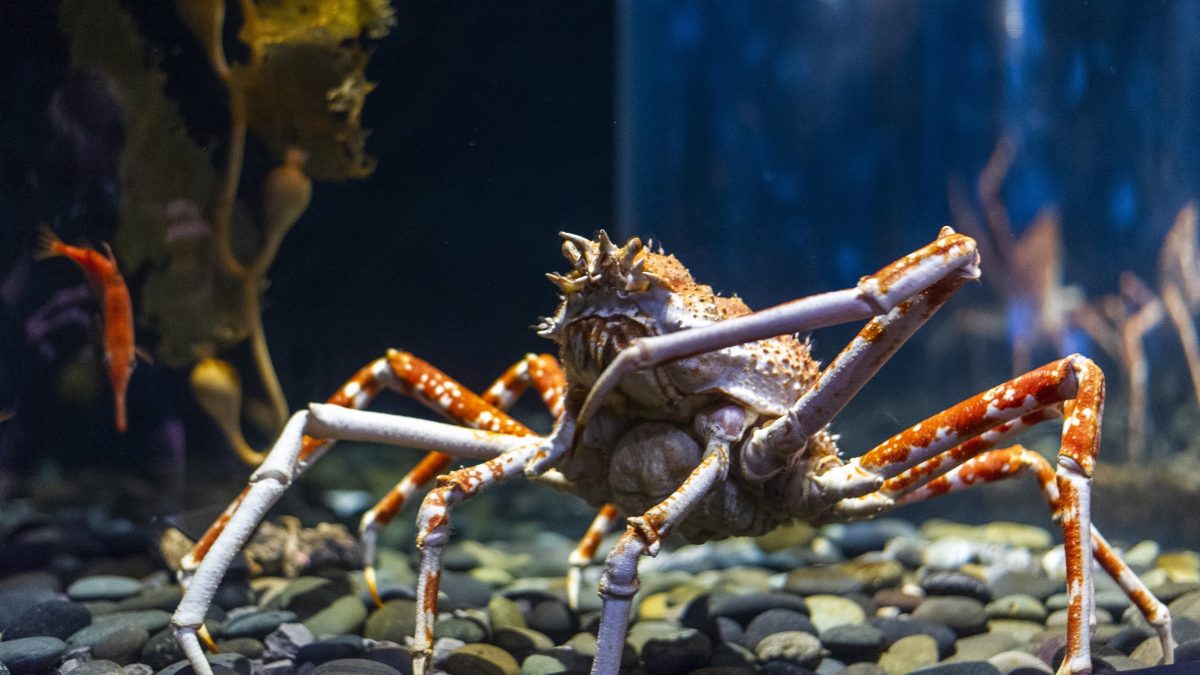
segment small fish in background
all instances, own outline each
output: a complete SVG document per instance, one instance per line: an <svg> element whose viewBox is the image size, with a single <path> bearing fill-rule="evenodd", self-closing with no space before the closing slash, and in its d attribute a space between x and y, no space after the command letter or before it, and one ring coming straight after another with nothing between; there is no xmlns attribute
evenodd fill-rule
<svg viewBox="0 0 1200 675"><path fill-rule="evenodd" d="M114 395L116 430L124 433L127 427L126 404L126 391L136 360L134 341L132 306L127 286L117 267L117 262L110 247L105 243L103 254L91 248L76 247L66 244L47 226L42 225L39 246L35 255L38 260L61 255L68 258L83 270L100 302L102 314L104 351Z"/></svg>

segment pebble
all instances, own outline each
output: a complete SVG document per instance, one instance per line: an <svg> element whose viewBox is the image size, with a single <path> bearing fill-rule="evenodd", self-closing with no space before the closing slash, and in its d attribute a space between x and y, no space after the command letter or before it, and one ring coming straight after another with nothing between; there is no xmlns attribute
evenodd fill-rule
<svg viewBox="0 0 1200 675"><path fill-rule="evenodd" d="M532 629L521 627L508 627L495 630L492 639L492 643L502 648L517 659L522 660L531 654L536 652L554 648L555 642L545 635Z"/></svg>
<svg viewBox="0 0 1200 675"><path fill-rule="evenodd" d="M501 595L493 595L486 606L490 625L495 630L508 627L526 627L526 622L523 614L517 603L510 599Z"/></svg>
<svg viewBox="0 0 1200 675"><path fill-rule="evenodd" d="M1065 590L1065 582L1047 577L1042 575L1019 571L1005 571L990 582L989 587L994 597L998 598L1019 593L1032 596L1043 602L1052 595Z"/></svg>
<svg viewBox="0 0 1200 675"><path fill-rule="evenodd" d="M1016 648L1022 643L1013 636L1002 632L989 632L961 638L955 642L955 655L951 658L956 661L963 660L967 661L986 660L997 654Z"/></svg>
<svg viewBox="0 0 1200 675"><path fill-rule="evenodd" d="M121 600L137 594L142 590L143 584L139 580L128 577L112 575L96 575L79 579L71 584L67 589L67 594L70 599L80 602L102 600Z"/></svg>
<svg viewBox="0 0 1200 675"><path fill-rule="evenodd" d="M28 637L48 636L64 639L92 622L92 614L81 604L65 600L54 599L37 605L27 610L11 622L3 631L4 640L10 640Z"/></svg>
<svg viewBox="0 0 1200 675"><path fill-rule="evenodd" d="M294 659L301 647L314 641L315 637L303 624L295 623L285 623L264 638L264 645L266 650L263 657L265 660Z"/></svg>
<svg viewBox="0 0 1200 675"><path fill-rule="evenodd" d="M806 632L796 631L785 631L768 636L761 641L755 649L755 654L759 661L767 664L773 661L778 661L806 668L810 668L816 665L821 658L821 642L814 636Z"/></svg>
<svg viewBox="0 0 1200 675"><path fill-rule="evenodd" d="M29 637L13 640L7 640L0 642L0 663L4 663L14 675L20 675L24 673L39 673L55 663L67 650L67 645L63 640L53 637Z"/></svg>
<svg viewBox="0 0 1200 675"><path fill-rule="evenodd" d="M863 591L866 587L862 581L849 574L837 565L819 565L792 570L787 576L782 589L788 592L803 596L823 594L834 595L842 595Z"/></svg>
<svg viewBox="0 0 1200 675"><path fill-rule="evenodd" d="M373 611L368 617L364 631L364 637L375 640L386 640L402 644L414 634L416 605L415 601L408 599L393 599L385 602L383 606Z"/></svg>
<svg viewBox="0 0 1200 675"><path fill-rule="evenodd" d="M101 659L84 663L68 671L72 675L126 675L124 668L119 664L113 661Z"/></svg>
<svg viewBox="0 0 1200 675"><path fill-rule="evenodd" d="M985 583L976 577L959 572L943 571L929 574L921 582L922 589L930 596L962 596L971 597L985 603L992 601L992 593Z"/></svg>
<svg viewBox="0 0 1200 675"><path fill-rule="evenodd" d="M818 631L823 631L834 626L849 623L860 623L864 622L866 614L859 604L851 600L833 595L814 595L806 598L812 623Z"/></svg>
<svg viewBox="0 0 1200 675"><path fill-rule="evenodd" d="M534 604L526 616L527 625L531 628L545 634L557 643L563 642L579 629L578 618L575 613L570 610L565 602L555 597L542 600Z"/></svg>
<svg viewBox="0 0 1200 675"><path fill-rule="evenodd" d="M933 637L923 634L914 634L899 639L886 649L880 657L878 663L888 675L904 675L924 666L936 664L938 660L938 646Z"/></svg>
<svg viewBox="0 0 1200 675"><path fill-rule="evenodd" d="M818 634L816 628L806 615L794 610L781 608L768 610L758 615L748 623L741 638L740 643L749 649L753 650L761 640L773 634L788 631L801 631L814 635Z"/></svg>
<svg viewBox="0 0 1200 675"><path fill-rule="evenodd" d="M296 613L284 610L271 610L245 614L231 618L223 623L221 630L223 636L231 638L249 637L256 638L262 638L275 631L281 624L295 622L297 618Z"/></svg>
<svg viewBox="0 0 1200 675"><path fill-rule="evenodd" d="M883 633L873 626L866 624L842 624L830 628L820 633L819 637L821 644L836 657L845 657L855 659L869 658L874 659L883 650L884 638Z"/></svg>
<svg viewBox="0 0 1200 675"><path fill-rule="evenodd" d="M227 640L221 640L216 643L221 653L234 653L243 655L250 659L261 659L266 649L264 644L259 640L252 638L236 638Z"/></svg>
<svg viewBox="0 0 1200 675"><path fill-rule="evenodd" d="M821 529L821 535L837 545L846 557L853 557L872 551L882 551L890 539L900 536L912 536L917 534L917 528L907 521L895 518L878 518L869 520L840 524L827 525Z"/></svg>
<svg viewBox="0 0 1200 675"><path fill-rule="evenodd" d="M755 592L749 593L723 596L709 600L708 613L713 617L727 617L744 626L757 616L768 610L775 609L786 609L808 615L809 609L803 598L789 593L772 593Z"/></svg>
<svg viewBox="0 0 1200 675"><path fill-rule="evenodd" d="M138 626L123 626L107 634L91 645L91 653L94 658L111 660L123 665L135 661L140 654L143 647L149 640L150 634L146 629Z"/></svg>
<svg viewBox="0 0 1200 675"><path fill-rule="evenodd" d="M449 675L519 675L520 667L516 660L508 653L496 646L482 643L465 644L451 652L440 666Z"/></svg>
<svg viewBox="0 0 1200 675"><path fill-rule="evenodd" d="M963 661L961 662L944 663L926 667L913 672L913 675L1000 675L1000 671L993 665L986 661Z"/></svg>
<svg viewBox="0 0 1200 675"><path fill-rule="evenodd" d="M919 587L911 586L912 587L885 588L878 591L872 595L872 601L879 607L893 607L904 613L910 613L924 600L925 596Z"/></svg>
<svg viewBox="0 0 1200 675"><path fill-rule="evenodd" d="M333 579L324 577L302 576L294 579L287 584L274 601L277 606L269 609L280 609L293 611L300 620L306 619L329 606L342 597L351 593L352 589L348 578Z"/></svg>
<svg viewBox="0 0 1200 675"><path fill-rule="evenodd" d="M640 654L644 666L648 672L654 675L671 675L675 673L684 673L706 665L712 653L711 642L707 635L695 629L687 628L680 628L666 631L650 637L642 643Z"/></svg>
<svg viewBox="0 0 1200 675"><path fill-rule="evenodd" d="M976 634L986 630L987 616L983 603L974 598L946 596L929 598L912 613L913 618L927 619L949 627L960 637Z"/></svg>
<svg viewBox="0 0 1200 675"><path fill-rule="evenodd" d="M956 636L953 630L946 626L935 621L906 617L902 619L886 618L874 618L871 623L885 635L885 646L889 646L904 637L921 634L926 635L934 639L937 645L940 658L945 658L953 653Z"/></svg>
<svg viewBox="0 0 1200 675"><path fill-rule="evenodd" d="M314 635L337 635L358 632L367 617L366 607L357 595L351 594L340 597L328 606L305 619L302 623L309 628Z"/></svg>
<svg viewBox="0 0 1200 675"><path fill-rule="evenodd" d="M989 618L1009 619L1031 621L1044 622L1048 614L1047 608L1036 598L1031 595L1021 593L1005 596L989 603L984 608Z"/></svg>
<svg viewBox="0 0 1200 675"><path fill-rule="evenodd" d="M318 666L312 671L312 675L398 675L402 672L383 663L367 659L348 658L332 660Z"/></svg>
<svg viewBox="0 0 1200 675"><path fill-rule="evenodd" d="M314 664L320 664L330 661L341 659L357 658L363 654L364 650L363 639L356 635L343 635L314 641L300 647L295 658L298 663L310 662Z"/></svg>
<svg viewBox="0 0 1200 675"><path fill-rule="evenodd" d="M486 627L478 622L468 618L456 616L449 616L436 620L434 631L435 638L447 637L457 639L467 643L484 642L489 636Z"/></svg>
<svg viewBox="0 0 1200 675"><path fill-rule="evenodd" d="M488 583L479 580L466 573L456 572L445 572L440 576L439 591L446 595L446 599L442 604L446 605L445 609L461 607L474 607L479 608L486 607L492 596L492 588Z"/></svg>
<svg viewBox="0 0 1200 675"><path fill-rule="evenodd" d="M1031 674L1037 672L1049 674L1054 673L1048 665L1031 654L1027 652L1016 650L1010 650L996 654L986 660L1000 671L1002 675L1008 675L1014 671L1020 670L1024 673Z"/></svg>

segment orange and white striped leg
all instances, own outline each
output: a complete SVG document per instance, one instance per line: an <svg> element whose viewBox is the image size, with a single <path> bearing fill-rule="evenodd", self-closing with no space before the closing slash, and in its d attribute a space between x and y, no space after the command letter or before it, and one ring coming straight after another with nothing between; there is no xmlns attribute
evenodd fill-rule
<svg viewBox="0 0 1200 675"><path fill-rule="evenodd" d="M482 464L459 469L438 478L436 487L425 496L418 513L416 543L421 552L416 593L416 626L412 650L414 675L424 675L431 671L433 647L442 552L449 539L450 511L457 504L480 493L503 480L522 473L539 451L539 444L533 440L530 445L513 450Z"/></svg>
<svg viewBox="0 0 1200 675"><path fill-rule="evenodd" d="M833 502L866 495L883 487L886 481L935 458L980 435L1047 407L1062 405L1065 417L1056 476L1060 498L1069 591L1067 651L1060 673L1088 673L1091 669L1089 636L1094 612L1090 510L1090 483L1098 449L1104 390L1104 373L1088 358L1075 354L1042 366L968 399L892 437L868 453L813 479L825 499Z"/></svg>
<svg viewBox="0 0 1200 675"><path fill-rule="evenodd" d="M1055 520L1060 518L1062 505L1054 468L1049 461L1037 453L1018 445L1012 447L986 452L912 490L897 501L897 505L912 503L965 489L972 486L1010 478L1023 474L1032 474L1037 481ZM1169 608L1152 594L1139 577L1134 573L1093 525L1091 529L1091 542L1094 558L1106 572L1118 585L1156 631L1162 646L1164 664L1172 663L1176 644L1172 634Z"/></svg>
<svg viewBox="0 0 1200 675"><path fill-rule="evenodd" d="M598 512L585 534L571 553L568 559L567 586L567 594L568 606L573 610L578 609L582 584L583 572L592 561L600 543L616 521L618 514L617 507L613 504L605 504Z"/></svg>
<svg viewBox="0 0 1200 675"><path fill-rule="evenodd" d="M528 354L508 369L479 397L432 365L405 352L391 351L387 357L394 373L403 383L405 392L451 420L475 428L483 428L519 436L535 435L533 431L505 413L529 386L533 386L556 419L562 413L565 377L555 358L547 354ZM391 489L383 498L362 516L359 531L364 547L363 565L365 582L375 603L382 606L374 566L379 529L389 524L418 490L449 467L453 457L435 452L428 454Z"/></svg>

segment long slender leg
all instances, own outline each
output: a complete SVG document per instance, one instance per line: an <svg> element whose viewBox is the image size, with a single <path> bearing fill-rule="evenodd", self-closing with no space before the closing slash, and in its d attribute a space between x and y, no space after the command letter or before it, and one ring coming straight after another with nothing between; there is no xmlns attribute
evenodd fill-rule
<svg viewBox="0 0 1200 675"><path fill-rule="evenodd" d="M754 480L765 480L788 465L792 456L803 451L809 439L828 424L833 418L894 353L940 308L955 290L965 281L965 277L950 277L936 283L882 315L873 318L822 372L815 382L789 409L787 413L755 432L741 450L741 471Z"/></svg>
<svg viewBox="0 0 1200 675"><path fill-rule="evenodd" d="M479 397L428 363L403 352L392 352L387 356L392 369L403 382L407 393L451 420L475 428L503 426L505 433L518 436L533 436L535 432L503 412L514 403L528 386L533 385L555 417L561 414L565 377L553 356L528 354L507 370ZM383 605L378 591L374 563L379 528L386 526L420 488L445 470L452 463L452 456L435 452L425 456L375 505L362 516L359 530L364 546L364 576L369 592L377 605Z"/></svg>
<svg viewBox="0 0 1200 675"><path fill-rule="evenodd" d="M1055 520L1060 518L1062 506L1054 468L1042 455L1019 446L985 452L913 489L896 501L897 505L909 504L933 497L958 491L976 485L1010 478L1022 474L1031 474L1037 481ZM1172 663L1175 645L1168 608L1153 595L1137 575L1128 567L1094 525L1090 528L1094 558L1125 593L1157 632L1163 649L1164 663Z"/></svg>
<svg viewBox="0 0 1200 675"><path fill-rule="evenodd" d="M664 500L641 516L630 518L626 531L607 557L600 585L600 594L603 600L602 611L592 675L616 675L620 667L632 599L639 588L638 563L642 555L656 555L667 535L711 489L717 483L725 479L729 468L729 444L739 437L746 419L742 411L734 406L725 406L698 418L698 429L704 437L706 449L701 461L679 488Z"/></svg>
<svg viewBox="0 0 1200 675"><path fill-rule="evenodd" d="M856 288L820 294L792 301L747 315L684 331L642 338L634 341L615 358L596 381L578 415L577 433L581 433L584 426L600 407L606 397L627 374L674 360L787 333L804 332L831 325L868 318L888 312L901 303L942 280L954 277L974 278L978 276L978 257L974 241L944 227L935 241L870 275L862 278ZM535 472L551 460L540 459L532 468Z"/></svg>
<svg viewBox="0 0 1200 675"><path fill-rule="evenodd" d="M401 446L441 451L456 456L484 458L512 452L528 446L529 438L467 428L415 418L365 412L333 405L317 405L293 416L259 468L252 474L249 487L196 569L172 620L176 637L196 672L202 675L212 675L201 649L197 634L207 609L227 568L275 500L304 469L303 451L311 447L306 438L317 437L386 442Z"/></svg>
<svg viewBox="0 0 1200 675"><path fill-rule="evenodd" d="M613 504L605 504L598 512L585 534L568 558L567 591L568 606L572 609L578 609L582 583L583 572L591 562L602 539L612 527L618 517L618 508Z"/></svg>
<svg viewBox="0 0 1200 675"><path fill-rule="evenodd" d="M887 481L944 454L953 458L953 449L980 435L1051 406L1062 405L1065 418L1056 477L1060 497L1069 591L1067 656L1061 672L1084 673L1091 671L1089 632L1094 610L1091 573L1092 548L1087 538L1090 531L1090 478L1094 470L1103 400L1104 380L1102 372L1091 360L1078 355L1071 355L1025 374L968 399L904 431L843 466L836 467L813 479L824 498L831 501L859 497L878 490Z"/></svg>

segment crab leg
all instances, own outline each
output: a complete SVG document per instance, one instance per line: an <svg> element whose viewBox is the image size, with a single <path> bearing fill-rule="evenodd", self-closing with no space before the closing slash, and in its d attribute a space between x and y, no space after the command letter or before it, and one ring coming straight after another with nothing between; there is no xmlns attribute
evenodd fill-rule
<svg viewBox="0 0 1200 675"><path fill-rule="evenodd" d="M793 455L803 451L809 439L828 424L875 373L945 302L966 281L964 276L944 278L883 315L873 318L822 372L815 382L789 409L787 413L755 432L741 450L741 471L752 479L765 480L785 468Z"/></svg>
<svg viewBox="0 0 1200 675"><path fill-rule="evenodd" d="M826 499L833 501L865 495L882 487L886 481L944 454L970 439L1047 407L1062 404L1065 416L1056 478L1062 506L1061 515L1069 584L1067 657L1060 672L1085 673L1091 670L1089 628L1093 620L1092 548L1084 533L1090 533L1090 482L1098 449L1104 389L1104 375L1091 360L1079 355L1071 355L1025 374L964 401L904 431L843 466L836 467L812 479Z"/></svg>
<svg viewBox="0 0 1200 675"><path fill-rule="evenodd" d="M579 608L579 599L582 586L583 572L593 559L596 551L603 538L608 532L616 521L618 514L618 508L613 504L605 504L598 512L585 534L568 558L567 589L568 607L574 610Z"/></svg>
<svg viewBox="0 0 1200 675"><path fill-rule="evenodd" d="M370 413L327 404L294 414L258 469L253 473L237 507L226 521L196 569L180 603L171 620L176 638L197 674L213 675L200 646L198 634L208 607L226 570L267 511L289 485L306 467L302 452L312 447L306 438L328 435L332 439L364 438L431 450L445 451L453 455L484 457L493 456L528 443L529 439L413 418Z"/></svg>
<svg viewBox="0 0 1200 675"><path fill-rule="evenodd" d="M783 334L809 331L831 325L869 318L889 312L898 305L942 280L957 276L978 277L978 258L974 241L944 227L935 241L872 274L861 279L856 288L829 292L795 300L747 315L688 330L638 339L616 357L595 382L578 415L577 433L581 433L585 425L600 407L606 397L627 374L670 361ZM550 458L540 459L533 470L549 464Z"/></svg>
<svg viewBox="0 0 1200 675"><path fill-rule="evenodd" d="M393 371L404 382L407 392L422 403L453 421L475 428L485 428L517 436L533 436L535 432L503 412L514 403L528 386L533 385L555 418L561 414L565 378L554 356L529 354L508 369L480 396L475 394L433 366L407 353L390 352L387 357ZM382 499L362 516L359 527L360 537L364 545L363 570L368 589L377 606L383 605L377 586L374 564L379 529L386 526L420 488L445 470L454 458L444 453L434 452L428 454L393 487Z"/></svg>
<svg viewBox="0 0 1200 675"><path fill-rule="evenodd" d="M655 556L669 533L711 489L716 484L726 478L730 464L729 445L741 435L747 419L743 410L733 405L719 408L697 419L697 427L706 442L705 456L679 488L664 500L639 517L629 518L626 531L606 558L605 567L600 583L600 594L603 600L601 619L592 675L615 675L620 668L632 599L639 588L638 563L642 555Z"/></svg>
<svg viewBox="0 0 1200 675"><path fill-rule="evenodd" d="M554 430L548 438L524 437L524 444L482 464L459 469L438 478L436 487L425 496L417 515L418 530L416 543L421 552L416 593L417 597L416 625L413 648L413 673L420 675L426 673L431 662L442 552L449 538L450 510L456 505L481 493L501 481L523 472L534 458L545 452L544 446L562 443L562 438L570 438L573 432L573 421L568 413L559 417Z"/></svg>
<svg viewBox="0 0 1200 675"><path fill-rule="evenodd" d="M910 474L921 475L922 479L894 492L899 495L893 505L903 505L962 490L975 485L1011 478L1023 474L1033 474L1056 521L1062 516L1062 503L1053 466L1039 454L1018 445L1007 448L983 452L956 466L949 464L933 467L918 466L897 478ZM1157 632L1162 646L1164 663L1172 663L1175 645L1168 608L1152 594L1141 580L1116 553L1094 525L1091 529L1091 542L1094 558L1125 593ZM895 479L888 479L881 491L886 490ZM938 457L924 464L936 463ZM959 453L960 446L951 452ZM853 513L853 508L842 512Z"/></svg>

